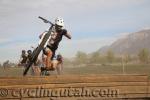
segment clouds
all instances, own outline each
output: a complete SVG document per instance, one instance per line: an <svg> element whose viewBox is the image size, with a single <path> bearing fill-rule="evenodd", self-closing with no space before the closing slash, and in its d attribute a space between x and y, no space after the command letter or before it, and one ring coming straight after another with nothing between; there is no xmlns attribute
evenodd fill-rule
<svg viewBox="0 0 150 100"><path fill-rule="evenodd" d="M126 32L128 33L133 32L139 30L144 27L150 27L150 13L149 15L150 5L149 7L150 1L148 0L87 0L31 0L0 0L0 27L1 25L0 32L0 53L6 53L6 49L12 48L16 46L15 50L12 50L11 57L14 57L20 49L18 48L29 48L28 44L36 43L38 40L38 35L50 26L45 24L40 20L38 18L39 15L47 18L53 21L55 17L60 16L64 18L66 24L66 28L72 33L73 40L61 43L61 47L59 51L62 51L66 55L74 54L78 50L89 52L99 49L101 46L106 45L112 43L118 34ZM21 46L24 45L24 47ZM90 49L89 47L90 44Z"/></svg>
<svg viewBox="0 0 150 100"><path fill-rule="evenodd" d="M61 53L63 56L68 57L74 57L77 51L82 51L88 53L89 53L93 52L97 50L101 47L107 45L109 45L116 40L116 37L99 37L95 38L88 38L84 39L70 40L66 40L62 41L62 42L59 47L60 47L57 52L57 53Z"/></svg>
<svg viewBox="0 0 150 100"><path fill-rule="evenodd" d="M64 38L62 42L59 47L60 47L56 53L60 53L65 57L74 57L77 51L82 51L88 53L93 52L97 50L101 47L107 45L108 45L115 41L117 39L114 37L103 37L99 38L90 38L84 39L72 40L68 40ZM0 55L1 53L0 60L2 62L8 60L8 59L14 62L17 62L19 58L21 51L21 50L25 49L26 50L31 49L31 45L32 46L36 47L37 45L37 43L35 42L26 41L26 42L24 41L22 42L13 42L9 44L5 45L1 47L0 48Z"/></svg>
<svg viewBox="0 0 150 100"><path fill-rule="evenodd" d="M59 14L65 16L65 15L68 16L70 12L70 16L71 15L81 14L82 15L86 13L102 13L107 11L108 10L120 8L133 6L138 5L140 5L146 2L148 2L148 0L114 0L94 0L90 1L84 0L48 0L12 0L1 0L0 3L0 11L6 14L6 16L8 12L11 15L13 15L30 12L35 13L35 12L48 15L51 15L52 17ZM82 17L81 15L80 17ZM87 17L89 17L88 15Z"/></svg>
<svg viewBox="0 0 150 100"><path fill-rule="evenodd" d="M3 38L1 39L0 40L0 44L7 43L5 42L10 42L10 39L6 38L7 39Z"/></svg>
<svg viewBox="0 0 150 100"><path fill-rule="evenodd" d="M1 45L0 48L0 62L5 62L3 61L9 60L13 62L18 62L20 55L22 50L27 50L32 49L31 46L32 46L36 47L37 45L37 43L36 42L26 41L20 42L22 41L17 42L19 41L15 42L17 41L10 41L12 42L8 42L5 44L0 44Z"/></svg>

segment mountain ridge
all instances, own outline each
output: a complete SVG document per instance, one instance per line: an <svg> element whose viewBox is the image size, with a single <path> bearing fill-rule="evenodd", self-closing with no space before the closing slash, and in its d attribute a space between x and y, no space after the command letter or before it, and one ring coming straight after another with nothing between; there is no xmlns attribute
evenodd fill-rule
<svg viewBox="0 0 150 100"><path fill-rule="evenodd" d="M127 35L123 37L118 39L110 45L109 46L105 46L99 49L98 51L101 53L105 53L109 50L111 50L116 54L127 54L134 55L138 53L141 49L146 48L150 51L150 29L144 29L146 30L141 30L137 32L131 33L130 33Z"/></svg>

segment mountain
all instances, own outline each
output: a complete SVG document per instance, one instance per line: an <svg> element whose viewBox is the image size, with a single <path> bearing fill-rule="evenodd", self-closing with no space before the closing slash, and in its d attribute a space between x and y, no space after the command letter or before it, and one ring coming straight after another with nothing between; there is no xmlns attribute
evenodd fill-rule
<svg viewBox="0 0 150 100"><path fill-rule="evenodd" d="M99 49L100 54L101 53L105 53L109 50L111 50L116 54L129 54L134 55L138 53L141 49L146 48L150 50L150 29L146 29L148 30L142 30L137 32L131 33L126 36L122 38L120 38L113 43L109 46L106 46Z"/></svg>

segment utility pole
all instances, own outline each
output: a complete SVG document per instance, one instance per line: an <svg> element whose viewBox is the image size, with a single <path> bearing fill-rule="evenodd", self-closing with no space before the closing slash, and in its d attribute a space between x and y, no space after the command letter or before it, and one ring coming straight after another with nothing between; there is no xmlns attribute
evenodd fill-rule
<svg viewBox="0 0 150 100"><path fill-rule="evenodd" d="M144 47L146 50L146 33L144 33Z"/></svg>
<svg viewBox="0 0 150 100"><path fill-rule="evenodd" d="M122 72L124 74L125 74L125 70L124 59L123 58L124 58L122 53Z"/></svg>
<svg viewBox="0 0 150 100"><path fill-rule="evenodd" d="M122 72L122 74L125 74L125 69L123 56L124 56L122 52L121 51L121 47L118 49L120 49L119 52L120 50L121 60Z"/></svg>

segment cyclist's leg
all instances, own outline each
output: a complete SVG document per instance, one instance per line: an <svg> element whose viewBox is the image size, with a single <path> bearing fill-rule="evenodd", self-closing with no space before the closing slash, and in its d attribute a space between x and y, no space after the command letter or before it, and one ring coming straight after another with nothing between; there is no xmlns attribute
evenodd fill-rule
<svg viewBox="0 0 150 100"><path fill-rule="evenodd" d="M49 70L53 69L53 65L52 61L55 55L56 48L53 48L48 46L48 47L45 48L43 53L46 55L46 59L43 59L43 63L44 61L45 63L46 68L43 69Z"/></svg>
<svg viewBox="0 0 150 100"><path fill-rule="evenodd" d="M51 50L52 49L48 49L46 52L47 57L46 58L46 68L50 68L52 63L51 64L51 60L53 53Z"/></svg>
<svg viewBox="0 0 150 100"><path fill-rule="evenodd" d="M55 56L55 54L56 48L51 48L52 53L51 60L51 68L50 66L49 70L55 70L55 62L54 64L55 60L53 59Z"/></svg>
<svg viewBox="0 0 150 100"><path fill-rule="evenodd" d="M48 68L52 65L51 64L52 50L48 47L46 47L43 51L42 60L44 64L44 67L42 68L43 70Z"/></svg>
<svg viewBox="0 0 150 100"><path fill-rule="evenodd" d="M47 57L45 53L44 52L43 50L42 59L42 64L43 66L41 67L46 67L46 57Z"/></svg>

